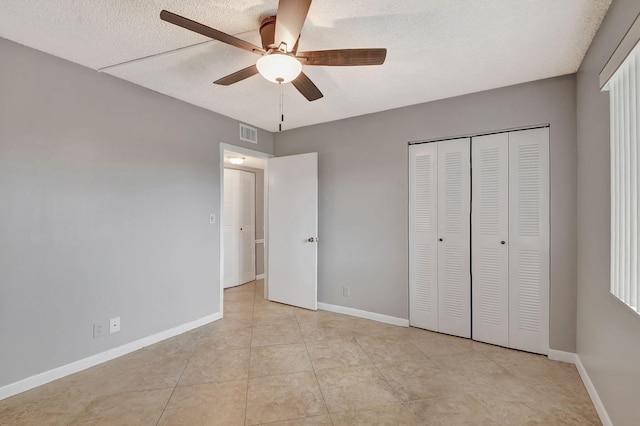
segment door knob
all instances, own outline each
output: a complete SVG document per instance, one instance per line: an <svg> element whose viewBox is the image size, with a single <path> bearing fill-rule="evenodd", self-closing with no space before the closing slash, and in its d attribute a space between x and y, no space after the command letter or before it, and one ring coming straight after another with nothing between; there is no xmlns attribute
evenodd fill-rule
<svg viewBox="0 0 640 426"><path fill-rule="evenodd" d="M441 242L444 240L441 238L439 238L439 241Z"/></svg>
<svg viewBox="0 0 640 426"><path fill-rule="evenodd" d="M502 246L503 245L507 243L505 241L501 241Z"/></svg>
<svg viewBox="0 0 640 426"><path fill-rule="evenodd" d="M306 240L309 242L316 242L319 240L315 237L310 237Z"/></svg>

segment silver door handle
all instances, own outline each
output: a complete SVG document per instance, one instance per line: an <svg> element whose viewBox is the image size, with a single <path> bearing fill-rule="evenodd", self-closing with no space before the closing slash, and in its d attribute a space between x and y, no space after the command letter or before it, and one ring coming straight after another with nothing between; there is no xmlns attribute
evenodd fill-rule
<svg viewBox="0 0 640 426"><path fill-rule="evenodd" d="M314 237L310 237L306 240L309 242L317 242L318 240L318 238Z"/></svg>

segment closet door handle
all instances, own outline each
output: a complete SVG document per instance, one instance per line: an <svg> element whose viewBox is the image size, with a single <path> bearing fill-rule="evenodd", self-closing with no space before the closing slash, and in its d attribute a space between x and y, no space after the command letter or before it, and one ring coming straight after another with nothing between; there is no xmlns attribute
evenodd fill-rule
<svg viewBox="0 0 640 426"><path fill-rule="evenodd" d="M504 241L499 242L503 245L507 243Z"/></svg>
<svg viewBox="0 0 640 426"><path fill-rule="evenodd" d="M439 241L441 242L444 240L441 238L439 238Z"/></svg>

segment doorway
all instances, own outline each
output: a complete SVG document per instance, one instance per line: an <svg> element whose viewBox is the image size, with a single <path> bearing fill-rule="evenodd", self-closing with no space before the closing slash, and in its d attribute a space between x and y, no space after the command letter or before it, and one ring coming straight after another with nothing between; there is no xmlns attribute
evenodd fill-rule
<svg viewBox="0 0 640 426"><path fill-rule="evenodd" d="M224 288L264 278L266 265L265 234L266 228L266 205L267 200L265 187L266 169L267 160L271 155L227 144L220 143L220 222L220 311L224 312ZM244 226L235 226L242 229L234 237L228 228L233 214L229 197L225 197L225 192L231 189L229 183L230 173L242 176L241 180L253 182L252 200L254 209L252 225L253 229L245 232ZM250 259L253 263L253 276L249 279L245 268L240 268L245 273L230 274L228 270L230 264L242 265L242 259ZM235 253L242 253L237 249L239 243L252 250L250 256L239 255L234 259L228 259ZM228 285L230 275L236 275L237 279L232 285ZM246 191L243 198L247 201ZM247 209L239 208L246 212Z"/></svg>

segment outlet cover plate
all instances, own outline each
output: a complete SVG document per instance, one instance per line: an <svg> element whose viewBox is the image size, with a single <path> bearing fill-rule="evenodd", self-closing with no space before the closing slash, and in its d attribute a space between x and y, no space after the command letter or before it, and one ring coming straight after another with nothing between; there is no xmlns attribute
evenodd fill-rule
<svg viewBox="0 0 640 426"><path fill-rule="evenodd" d="M110 319L110 334L115 333L120 331L120 317L117 317Z"/></svg>
<svg viewBox="0 0 640 426"><path fill-rule="evenodd" d="M104 336L105 332L106 332L104 324L101 324L97 323L93 325L93 338L98 338Z"/></svg>

